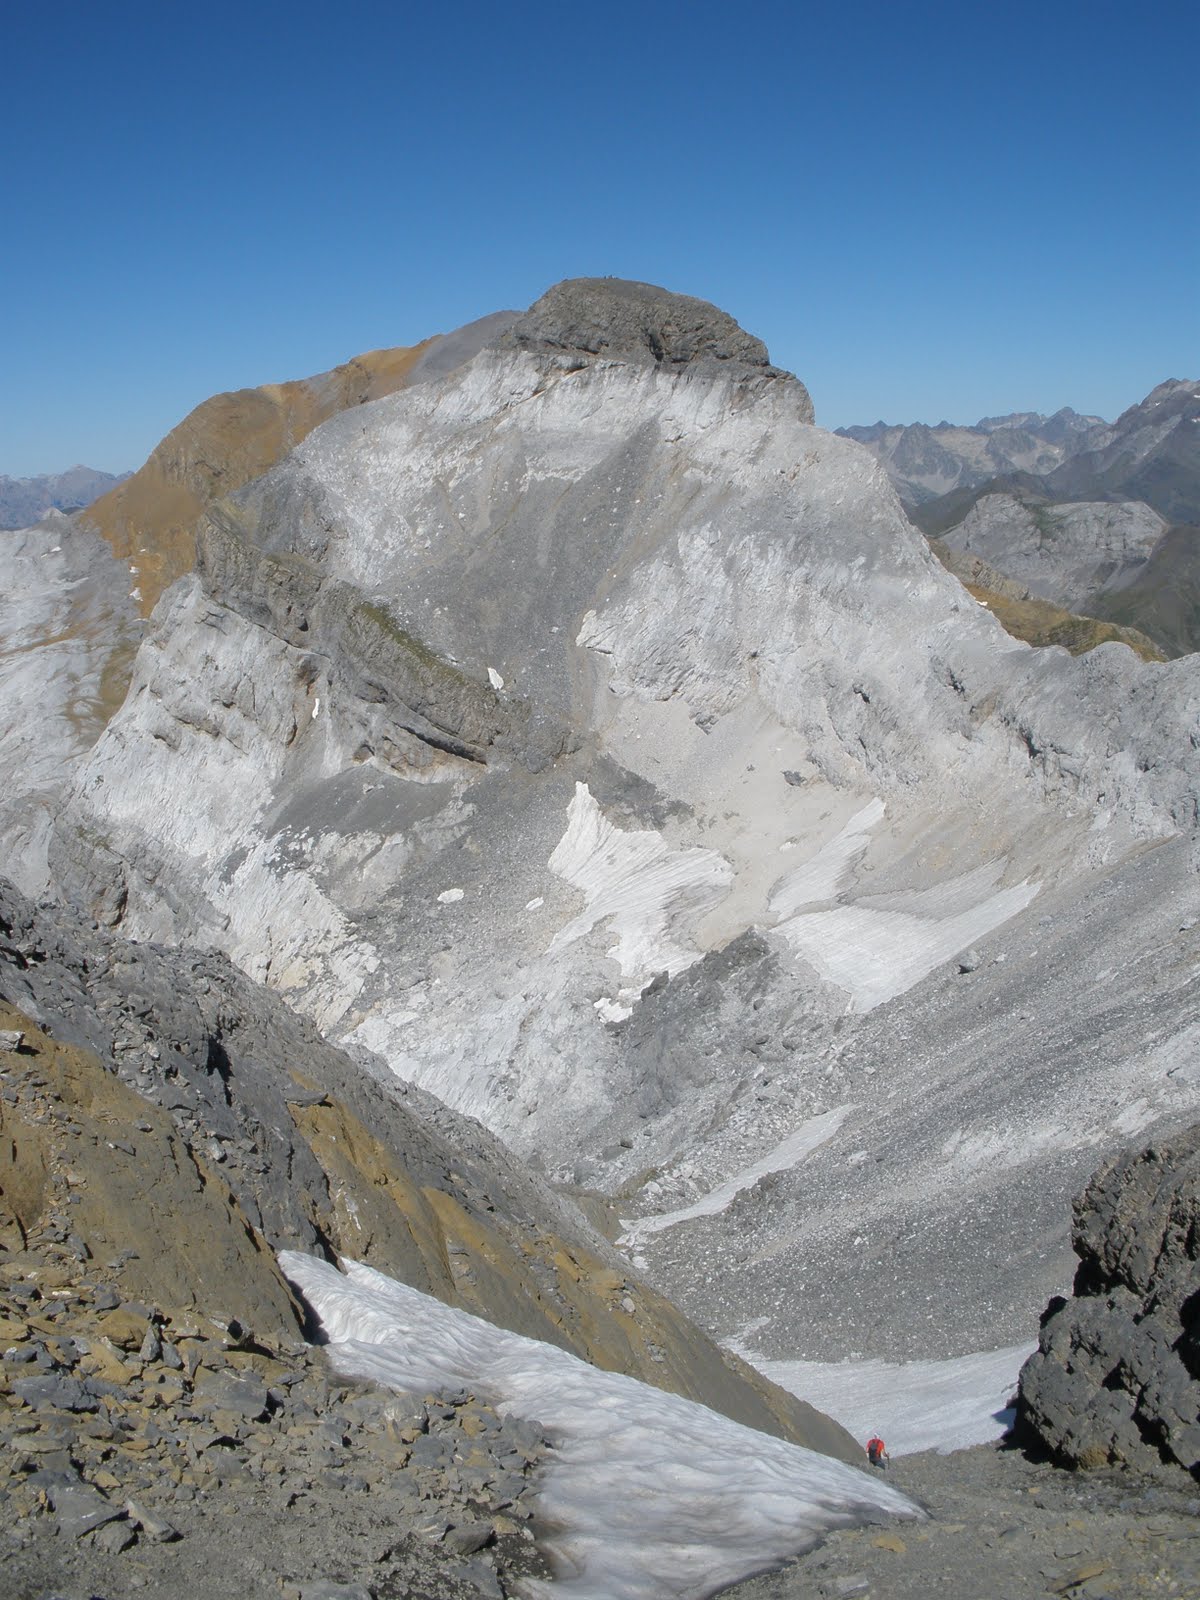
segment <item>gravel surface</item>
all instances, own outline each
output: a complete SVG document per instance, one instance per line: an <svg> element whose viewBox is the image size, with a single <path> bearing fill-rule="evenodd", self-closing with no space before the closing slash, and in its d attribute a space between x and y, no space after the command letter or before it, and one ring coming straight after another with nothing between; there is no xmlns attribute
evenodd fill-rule
<svg viewBox="0 0 1200 1600"><path fill-rule="evenodd" d="M746 1600L843 1600L855 1595L887 1600L1039 1600L1046 1596L1065 1596L1072 1600L1130 1600L1137 1596L1200 1597L1200 1497L1185 1474L1150 1478L1122 1472L1087 1473L1059 1470L995 1445L945 1455L929 1452L893 1461L890 1480L929 1509L926 1524L901 1530L862 1529L842 1531L786 1569L737 1586L726 1594Z"/></svg>
<svg viewBox="0 0 1200 1600"><path fill-rule="evenodd" d="M163 1600L198 1600L235 1594L242 1600L386 1600L415 1594L438 1600L478 1594L503 1597L519 1572L545 1572L532 1532L535 1480L546 1442L537 1426L505 1418L464 1391L441 1396L400 1394L335 1378L318 1349L271 1353L222 1337L198 1319L185 1325L119 1293L119 1272L88 1271L64 1248L42 1242L34 1251L12 1253L0 1261L0 1590L5 1600L111 1600L142 1590Z"/></svg>

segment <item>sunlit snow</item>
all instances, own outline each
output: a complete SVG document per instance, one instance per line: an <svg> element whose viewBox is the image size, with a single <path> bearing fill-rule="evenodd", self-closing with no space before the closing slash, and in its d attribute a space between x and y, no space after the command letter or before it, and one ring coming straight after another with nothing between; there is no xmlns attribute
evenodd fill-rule
<svg viewBox="0 0 1200 1600"><path fill-rule="evenodd" d="M695 923L727 895L733 876L732 867L716 852L702 848L672 849L658 832L651 830L626 831L615 826L604 815L586 784L577 782L564 835L549 859L550 870L583 892L585 908L555 934L549 953L558 953L603 923L617 935L609 954L619 965L623 979L634 981L621 992L619 1002L607 1002L614 1019L628 1015L644 980L662 970L673 976L699 960L701 953L690 937Z"/></svg>
<svg viewBox="0 0 1200 1600"><path fill-rule="evenodd" d="M344 1272L310 1256L285 1251L280 1264L311 1306L330 1342L327 1353L339 1371L400 1389L433 1390L466 1387L507 1414L538 1421L553 1441L539 1493L540 1508L549 1530L543 1546L558 1573L554 1585L526 1582L524 1593L548 1600L560 1595L578 1600L698 1600L802 1550L831 1528L894 1515L916 1517L919 1509L884 1481L829 1457L764 1435L698 1405L619 1374L601 1371L555 1347L505 1331L351 1261Z"/></svg>
<svg viewBox="0 0 1200 1600"><path fill-rule="evenodd" d="M893 1457L933 1448L945 1453L1000 1438L1012 1421L1009 1406L1021 1367L1036 1346L1024 1344L947 1359L893 1363L877 1360L835 1362L772 1360L760 1356L741 1341L730 1346L773 1382L825 1411L863 1442L871 1435L880 1433Z"/></svg>
<svg viewBox="0 0 1200 1600"><path fill-rule="evenodd" d="M793 916L804 907L834 898L845 885L851 869L868 849L870 830L886 815L882 800L874 799L850 819L835 837L822 846L812 857L780 879L773 887L768 902L770 911L781 919Z"/></svg>

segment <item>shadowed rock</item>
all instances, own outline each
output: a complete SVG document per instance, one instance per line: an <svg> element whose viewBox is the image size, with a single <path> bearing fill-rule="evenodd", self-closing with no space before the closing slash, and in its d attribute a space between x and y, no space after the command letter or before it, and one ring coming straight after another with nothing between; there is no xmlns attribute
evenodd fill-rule
<svg viewBox="0 0 1200 1600"><path fill-rule="evenodd" d="M1120 1461L1142 1469L1170 1461L1200 1476L1200 1131L1200 1124L1178 1137L1153 1144L1102 1168L1074 1204L1074 1243L1080 1261L1071 1299L1052 1301L1043 1320L1039 1349L1022 1371L1018 1420L1019 1434L1069 1464L1090 1468Z"/></svg>

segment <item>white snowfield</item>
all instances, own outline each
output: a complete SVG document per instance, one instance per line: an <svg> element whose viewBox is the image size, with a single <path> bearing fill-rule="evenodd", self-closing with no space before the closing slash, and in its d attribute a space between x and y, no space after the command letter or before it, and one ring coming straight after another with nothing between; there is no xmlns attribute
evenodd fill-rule
<svg viewBox="0 0 1200 1600"><path fill-rule="evenodd" d="M345 1273L304 1253L282 1252L280 1266L312 1307L330 1341L329 1356L339 1371L400 1389L469 1388L505 1413L538 1421L554 1443L538 1498L547 1523L555 1530L542 1545L558 1573L553 1585L528 1580L522 1592L531 1597L571 1596L576 1600L699 1600L803 1550L829 1529L889 1516L918 1517L921 1510L882 1480L827 1456L761 1434L697 1404L618 1374L602 1372L554 1346L506 1332L357 1263L344 1261Z"/></svg>
<svg viewBox="0 0 1200 1600"><path fill-rule="evenodd" d="M584 893L586 908L556 933L547 953L555 954L605 922L617 936L609 955L618 963L622 977L636 980L603 1009L610 1021L630 1014L643 982L658 970L673 976L700 959L702 951L682 943L682 917L697 919L725 896L734 875L730 866L717 852L700 848L672 851L656 830L622 831L602 814L586 783L577 783L564 836L547 862L550 870Z"/></svg>
<svg viewBox="0 0 1200 1600"><path fill-rule="evenodd" d="M774 1383L821 1409L862 1440L879 1433L894 1457L931 1449L947 1453L1001 1438L1011 1424L1010 1404L1023 1363L1037 1346L1028 1343L946 1359L895 1363L878 1360L830 1362L767 1359L736 1340L728 1346Z"/></svg>

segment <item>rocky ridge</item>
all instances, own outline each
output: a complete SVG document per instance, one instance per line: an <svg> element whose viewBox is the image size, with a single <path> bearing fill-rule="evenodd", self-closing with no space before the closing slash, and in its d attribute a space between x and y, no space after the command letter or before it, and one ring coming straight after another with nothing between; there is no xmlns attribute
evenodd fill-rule
<svg viewBox="0 0 1200 1600"><path fill-rule="evenodd" d="M81 1260L126 1252L125 1289L191 1316L217 1309L270 1348L296 1342L305 1321L273 1258L279 1248L352 1256L487 1319L730 1412L740 1420L848 1455L851 1441L813 1412L736 1366L636 1277L611 1247L479 1128L353 1063L217 956L181 957L99 934L70 918L48 918L7 888L0 906L0 993L25 1047L6 1057L6 1077L24 1065L46 1082L46 1103L27 1113L13 1082L3 1116L9 1147L3 1161L5 1227L19 1246L53 1199L52 1169L72 1208L53 1227L68 1226ZM36 1033L25 1012L53 1030L60 1043Z"/></svg>
<svg viewBox="0 0 1200 1600"><path fill-rule="evenodd" d="M147 617L164 589L193 566L195 528L206 507L267 471L331 414L373 401L425 376L438 376L469 353L476 344L512 320L512 313L499 313L448 337L439 335L414 346L370 351L318 376L220 394L203 401L162 440L142 467L102 495L90 494L82 525L99 533L111 547L115 558L132 568L142 615Z"/></svg>
<svg viewBox="0 0 1200 1600"><path fill-rule="evenodd" d="M0 746L7 780L0 798L0 860L22 888L37 894L48 884L47 848L51 815L60 807L71 774L126 694L145 619L165 587L195 565L196 526L207 506L272 466L325 417L411 383L434 381L470 357L482 342L510 324L514 314L500 312L448 335L437 335L415 347L370 352L316 377L213 396L194 410L162 441L139 471L98 485L82 498L95 502L71 520L52 512L0 542L3 590L0 612Z"/></svg>
<svg viewBox="0 0 1200 1600"><path fill-rule="evenodd" d="M468 1394L402 1395L347 1384L330 1373L320 1352L299 1344L263 1346L248 1332L145 1303L124 1286L130 1254L86 1263L52 1223L0 1261L0 1501L8 1524L1 1553L6 1595L23 1600L57 1589L121 1595L142 1587L164 1598L228 1592L303 1600L383 1600L419 1589L433 1600L508 1594L525 1574L546 1572L532 1533L539 1466L548 1446L536 1428L497 1413ZM17 1077L18 1094L37 1093L32 1076Z"/></svg>

